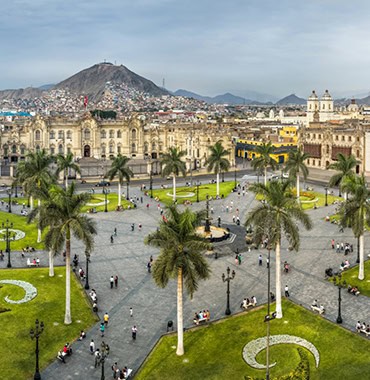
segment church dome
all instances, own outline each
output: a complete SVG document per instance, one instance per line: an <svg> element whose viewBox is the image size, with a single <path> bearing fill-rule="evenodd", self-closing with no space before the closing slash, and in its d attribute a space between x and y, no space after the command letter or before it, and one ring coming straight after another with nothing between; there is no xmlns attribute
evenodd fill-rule
<svg viewBox="0 0 370 380"><path fill-rule="evenodd" d="M322 97L321 100L330 100L331 102L332 98L328 90L325 90L325 92Z"/></svg>
<svg viewBox="0 0 370 380"><path fill-rule="evenodd" d="M311 95L309 96L308 100L318 100L318 97L315 91L316 90L313 90Z"/></svg>

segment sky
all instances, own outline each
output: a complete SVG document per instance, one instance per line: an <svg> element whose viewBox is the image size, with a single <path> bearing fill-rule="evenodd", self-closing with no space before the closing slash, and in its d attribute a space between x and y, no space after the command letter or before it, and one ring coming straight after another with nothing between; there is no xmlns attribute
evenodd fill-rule
<svg viewBox="0 0 370 380"><path fill-rule="evenodd" d="M103 61L124 65L131 70L161 86L164 78L168 90L185 89L204 95L213 96L227 92L246 97L253 91L280 98L292 93L305 98L315 89L320 95L327 89L335 96L351 96L369 93L370 43L370 2L366 0L230 0L128 0L0 0L2 15L0 26L1 43L0 76L0 89L28 87L60 82L81 70Z"/></svg>

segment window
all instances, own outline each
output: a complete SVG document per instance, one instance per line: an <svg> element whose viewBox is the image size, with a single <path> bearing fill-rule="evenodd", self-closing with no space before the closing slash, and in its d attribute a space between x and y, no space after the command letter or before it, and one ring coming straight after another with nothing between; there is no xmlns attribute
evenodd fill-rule
<svg viewBox="0 0 370 380"><path fill-rule="evenodd" d="M121 130L118 130L117 133L117 138L122 138L122 134Z"/></svg>
<svg viewBox="0 0 370 380"><path fill-rule="evenodd" d="M314 167L315 165L315 161L314 159L312 164L313 164Z"/></svg>
<svg viewBox="0 0 370 380"><path fill-rule="evenodd" d="M132 143L131 145L131 149L132 153L136 152L136 143Z"/></svg>
<svg viewBox="0 0 370 380"><path fill-rule="evenodd" d="M337 140L338 142L339 137L337 134L335 137L336 142Z"/></svg>
<svg viewBox="0 0 370 380"><path fill-rule="evenodd" d="M39 152L40 150L40 146L38 145L36 145L36 151Z"/></svg>
<svg viewBox="0 0 370 380"><path fill-rule="evenodd" d="M17 149L16 145L13 145L12 148L12 154L16 154L17 153Z"/></svg>
<svg viewBox="0 0 370 380"><path fill-rule="evenodd" d="M325 110L325 104L322 104L322 109Z"/></svg>
<svg viewBox="0 0 370 380"><path fill-rule="evenodd" d="M41 139L41 134L40 130L36 130L35 135L35 139L36 141L40 141Z"/></svg>
<svg viewBox="0 0 370 380"><path fill-rule="evenodd" d="M348 136L348 141L351 142L352 140L352 136Z"/></svg>
<svg viewBox="0 0 370 380"><path fill-rule="evenodd" d="M67 147L67 153L70 154L71 152L71 147Z"/></svg>
<svg viewBox="0 0 370 380"><path fill-rule="evenodd" d="M148 153L148 143L144 143L144 153Z"/></svg>
<svg viewBox="0 0 370 380"><path fill-rule="evenodd" d="M105 130L101 130L101 138L104 139L106 138L106 131Z"/></svg>
<svg viewBox="0 0 370 380"><path fill-rule="evenodd" d="M152 142L152 151L156 151L156 142Z"/></svg>
<svg viewBox="0 0 370 380"><path fill-rule="evenodd" d="M313 139L316 139L316 134L313 134Z"/></svg>
<svg viewBox="0 0 370 380"><path fill-rule="evenodd" d="M58 139L63 139L64 137L64 131L63 130L59 130L58 133Z"/></svg>
<svg viewBox="0 0 370 380"><path fill-rule="evenodd" d="M25 153L25 146L22 145L20 148L20 153L23 157Z"/></svg>
<svg viewBox="0 0 370 380"><path fill-rule="evenodd" d="M102 154L105 155L106 153L106 147L104 144L102 147Z"/></svg>
<svg viewBox="0 0 370 380"><path fill-rule="evenodd" d="M109 133L109 138L114 138L114 130L110 130Z"/></svg>
<svg viewBox="0 0 370 380"><path fill-rule="evenodd" d="M357 142L361 141L360 140L360 137L357 137Z"/></svg>
<svg viewBox="0 0 370 380"><path fill-rule="evenodd" d="M61 143L58 147L58 152L59 154L63 154L64 152L63 146Z"/></svg>
<svg viewBox="0 0 370 380"><path fill-rule="evenodd" d="M121 154L121 150L122 150L120 145L118 146L117 147L117 153L120 154Z"/></svg>
<svg viewBox="0 0 370 380"><path fill-rule="evenodd" d="M330 149L329 145L326 145L326 154L329 154Z"/></svg>
<svg viewBox="0 0 370 380"><path fill-rule="evenodd" d="M73 140L72 139L72 131L68 130L66 134L67 135L67 139Z"/></svg>
<svg viewBox="0 0 370 380"><path fill-rule="evenodd" d="M50 139L55 139L55 131L50 131Z"/></svg>
<svg viewBox="0 0 370 380"><path fill-rule="evenodd" d="M89 128L85 128L84 131L84 139L86 140L90 140L91 136L91 132Z"/></svg>
<svg viewBox="0 0 370 380"><path fill-rule="evenodd" d="M307 159L307 164L310 165L310 159Z"/></svg>
<svg viewBox="0 0 370 380"><path fill-rule="evenodd" d="M136 129L132 129L131 133L133 141L134 139L135 141L137 137L137 133Z"/></svg>
<svg viewBox="0 0 370 380"><path fill-rule="evenodd" d="M111 145L109 147L109 153L114 153L114 147L115 146Z"/></svg>
<svg viewBox="0 0 370 380"><path fill-rule="evenodd" d="M345 136L343 134L342 139L342 141L345 141Z"/></svg>
<svg viewBox="0 0 370 380"><path fill-rule="evenodd" d="M331 110L331 104L328 105L329 110Z"/></svg>
<svg viewBox="0 0 370 380"><path fill-rule="evenodd" d="M4 154L4 156L8 156L8 146L6 145L5 144L3 148Z"/></svg>
<svg viewBox="0 0 370 380"><path fill-rule="evenodd" d="M308 133L308 139L312 138L311 137L310 133L309 135Z"/></svg>
<svg viewBox="0 0 370 380"><path fill-rule="evenodd" d="M318 166L321 166L321 160L318 161Z"/></svg>
<svg viewBox="0 0 370 380"><path fill-rule="evenodd" d="M321 134L319 134L318 137L318 139L321 139Z"/></svg>
<svg viewBox="0 0 370 380"><path fill-rule="evenodd" d="M50 148L50 154L53 155L55 154L55 148L56 147L52 146Z"/></svg>
<svg viewBox="0 0 370 380"><path fill-rule="evenodd" d="M356 157L359 158L360 156L360 152L358 149L356 152Z"/></svg>

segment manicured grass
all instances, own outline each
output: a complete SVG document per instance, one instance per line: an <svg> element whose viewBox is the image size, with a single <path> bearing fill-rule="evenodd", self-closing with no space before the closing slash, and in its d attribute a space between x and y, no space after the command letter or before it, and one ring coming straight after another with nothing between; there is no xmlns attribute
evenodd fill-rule
<svg viewBox="0 0 370 380"><path fill-rule="evenodd" d="M364 264L364 269L365 279L361 281L361 280L358 279L358 265L342 273L342 281L346 281L347 285L357 286L362 295L366 295L366 296L370 297L370 260L366 260Z"/></svg>
<svg viewBox="0 0 370 380"><path fill-rule="evenodd" d="M33 377L35 366L35 342L30 339L30 329L35 326L35 320L44 321L45 328L39 340L40 356L40 368L44 367L55 359L58 350L62 348L66 342L72 343L79 335L81 329L88 329L96 320L84 295L82 287L72 275L71 285L71 309L73 321L71 325L64 325L65 297L65 267L57 267L53 278L48 276L48 269L42 268L11 270L0 270L0 280L9 279L27 281L37 288L38 296L29 302L20 304L12 304L5 302L4 297L8 295L12 299L23 299L24 292L22 288L12 285L0 284L0 308L5 307L12 310L0 314L2 327L0 351L1 363L1 379L27 379Z"/></svg>
<svg viewBox="0 0 370 380"><path fill-rule="evenodd" d="M176 191L177 199L178 204L182 204L186 201L196 202L197 198L197 189L196 185L191 187L176 187ZM169 188L157 190L153 190L153 198L158 198L159 201L167 205L171 205L173 202L172 190L172 186L167 187ZM206 200L207 193L211 197L216 198L216 184L203 184L199 186L199 201ZM220 196L227 197L232 191L234 187L234 181L229 182L220 182ZM151 191L146 190L149 196Z"/></svg>
<svg viewBox="0 0 370 380"><path fill-rule="evenodd" d="M173 380L188 379L244 379L244 375L265 378L265 370L256 370L249 366L242 358L242 352L245 344L257 338L264 337L266 333L266 325L263 321L266 313L266 307L264 307L202 327L188 331L184 334L185 356L176 357L176 335L167 336L161 339L145 363L135 379L161 379L169 377ZM275 319L271 323L271 335L286 334L301 337L314 344L320 354L320 362L318 368L315 367L313 355L308 351L311 372L310 379L327 379L366 380L370 371L370 363L368 359L368 353L370 349L370 341L346 330L301 307L287 301L283 300L283 308L284 318L280 320ZM270 347L271 362L277 362L276 366L271 369L271 378L286 375L298 365L300 359L295 345L289 344L282 344ZM262 365L265 360L265 350L257 355L257 359Z"/></svg>
<svg viewBox="0 0 370 380"><path fill-rule="evenodd" d="M83 212L88 212L89 209L95 208L97 212L101 212L105 210L105 196L98 187L92 195L92 199L88 203L92 205L87 206L82 209ZM107 196L107 211L115 211L117 207L118 203L118 193L109 193ZM124 209L132 208L133 204L126 200L122 195L121 200L121 204ZM100 203L102 205L96 205Z"/></svg>
<svg viewBox="0 0 370 380"><path fill-rule="evenodd" d="M13 214L13 213L4 212L0 211L0 221L4 222L7 220L13 224L13 229L20 230L25 233L25 237L21 239L17 240L11 240L10 245L11 251L19 251L26 246L30 246L36 249L43 249L43 242L37 244L37 227L35 223L29 224L27 222L27 217ZM6 242L4 241L0 241L0 247L5 253ZM5 237L5 230L0 225L0 230L4 230L0 237Z"/></svg>

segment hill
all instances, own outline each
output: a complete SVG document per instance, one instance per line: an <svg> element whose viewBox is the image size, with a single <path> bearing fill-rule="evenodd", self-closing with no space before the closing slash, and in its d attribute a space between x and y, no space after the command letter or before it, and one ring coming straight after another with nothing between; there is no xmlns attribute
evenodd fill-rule
<svg viewBox="0 0 370 380"><path fill-rule="evenodd" d="M291 94L283 98L276 102L276 105L306 105L307 101L306 99L300 98L295 95L295 94Z"/></svg>

